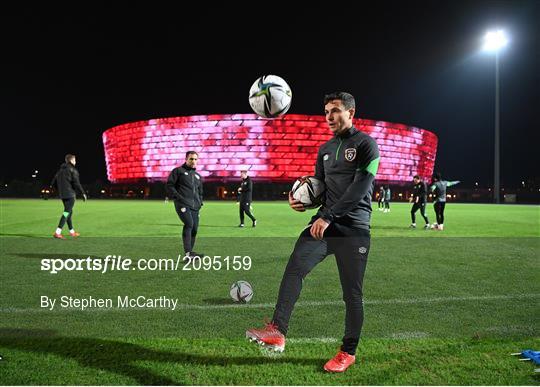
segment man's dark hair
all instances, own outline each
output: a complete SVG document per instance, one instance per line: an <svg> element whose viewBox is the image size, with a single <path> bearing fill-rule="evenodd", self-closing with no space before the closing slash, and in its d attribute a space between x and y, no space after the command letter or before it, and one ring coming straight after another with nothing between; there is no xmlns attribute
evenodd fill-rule
<svg viewBox="0 0 540 387"><path fill-rule="evenodd" d="M248 173L248 171L246 170L242 170L239 172L244 173Z"/></svg>
<svg viewBox="0 0 540 387"><path fill-rule="evenodd" d="M420 176L418 175L416 175L412 178L415 179L420 179Z"/></svg>
<svg viewBox="0 0 540 387"><path fill-rule="evenodd" d="M440 172L436 172L438 173L434 173L433 176L433 180L441 181L442 177Z"/></svg>
<svg viewBox="0 0 540 387"><path fill-rule="evenodd" d="M76 157L74 154L67 154L65 157L65 162L67 163L71 163L71 160Z"/></svg>
<svg viewBox="0 0 540 387"><path fill-rule="evenodd" d="M335 92L325 95L324 99L324 103L325 105L331 101L334 100L341 100L342 103L347 110L353 108L355 108L355 102L354 97L350 94L346 92Z"/></svg>
<svg viewBox="0 0 540 387"><path fill-rule="evenodd" d="M187 151L186 154L186 159L188 159L190 155L194 154L198 156L198 153L195 151Z"/></svg>

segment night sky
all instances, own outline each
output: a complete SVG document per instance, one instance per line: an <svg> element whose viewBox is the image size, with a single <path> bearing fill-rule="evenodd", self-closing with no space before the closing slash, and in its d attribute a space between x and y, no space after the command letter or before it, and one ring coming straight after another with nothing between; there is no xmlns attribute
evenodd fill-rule
<svg viewBox="0 0 540 387"><path fill-rule="evenodd" d="M328 2L302 10L285 9L288 3L268 2L244 10L250 16L240 16L238 8L214 8L204 1L200 7L177 5L173 7L91 2L73 8L57 5L23 6L2 12L2 47L0 100L2 136L2 170L0 180L27 179L37 169L42 180L47 183L67 153L76 153L82 182L107 181L101 134L107 128L127 122L170 116L223 113L252 113L247 98L251 83L262 74L276 74L287 80L293 92L292 114L323 114L323 94L341 89L356 96L357 117L403 123L433 131L439 138L436 167L447 179L461 179L465 186L493 184L495 55L480 52L483 36L490 28L503 28L510 36L510 43L501 54L501 186L518 186L523 179L539 178L540 43L540 1L464 1L385 2L377 8L357 2Z"/></svg>

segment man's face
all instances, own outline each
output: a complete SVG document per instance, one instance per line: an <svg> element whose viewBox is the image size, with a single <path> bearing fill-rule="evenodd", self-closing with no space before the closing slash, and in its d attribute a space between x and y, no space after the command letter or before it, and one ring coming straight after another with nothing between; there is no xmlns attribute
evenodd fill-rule
<svg viewBox="0 0 540 387"><path fill-rule="evenodd" d="M421 180L417 178L413 178L413 180L414 184L418 184L420 181Z"/></svg>
<svg viewBox="0 0 540 387"><path fill-rule="evenodd" d="M354 115L355 109L353 108L349 109L345 109L343 105L341 100L337 99L328 102L325 106L325 117L331 131L335 134L340 134L351 127L352 127L352 120Z"/></svg>
<svg viewBox="0 0 540 387"><path fill-rule="evenodd" d="M186 165L192 168L196 168L198 160L198 155L196 154L189 154L186 158Z"/></svg>
<svg viewBox="0 0 540 387"><path fill-rule="evenodd" d="M76 158L74 157L70 159L71 164L74 166L76 165Z"/></svg>
<svg viewBox="0 0 540 387"><path fill-rule="evenodd" d="M246 179L247 177L247 172L241 172L241 177L242 179Z"/></svg>

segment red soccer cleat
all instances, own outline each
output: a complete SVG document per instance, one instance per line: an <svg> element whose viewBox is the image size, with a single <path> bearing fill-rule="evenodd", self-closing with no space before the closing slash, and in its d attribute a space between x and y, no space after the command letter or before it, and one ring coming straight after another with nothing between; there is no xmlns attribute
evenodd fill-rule
<svg viewBox="0 0 540 387"><path fill-rule="evenodd" d="M75 238L79 237L80 235L80 233L76 232L71 233L70 231L70 235Z"/></svg>
<svg viewBox="0 0 540 387"><path fill-rule="evenodd" d="M259 329L252 328L246 331L246 337L251 341L255 341L260 345L275 351L278 352L283 352L285 348L285 336L277 329L277 325L270 323L266 323L265 328Z"/></svg>
<svg viewBox="0 0 540 387"><path fill-rule="evenodd" d="M54 233L53 236L54 238L59 239L67 239L61 234Z"/></svg>
<svg viewBox="0 0 540 387"><path fill-rule="evenodd" d="M342 351L339 351L337 355L333 358L328 361L324 366L324 370L328 372L344 372L350 365L354 364L355 360L355 356Z"/></svg>

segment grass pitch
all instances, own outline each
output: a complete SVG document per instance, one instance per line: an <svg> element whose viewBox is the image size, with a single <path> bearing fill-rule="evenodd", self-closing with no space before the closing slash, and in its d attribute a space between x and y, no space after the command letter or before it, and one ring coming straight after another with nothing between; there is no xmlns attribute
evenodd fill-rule
<svg viewBox="0 0 540 387"><path fill-rule="evenodd" d="M253 208L259 227L238 229L238 208L234 202L207 202L202 210L196 250L222 257L220 270L203 270L136 270L100 272L87 270L61 271L55 274L40 269L42 259L100 259L112 254L133 260L175 258L181 251L181 226L172 204L159 201L77 201L73 221L82 238L59 241L51 237L63 209L59 200L1 200L0 311L0 384L304 384L312 385L356 384L389 385L399 384L537 385L540 380L533 373L534 366L508 355L526 349L540 350L540 211L539 206L447 204L445 232L424 231L418 212L416 230L408 230L410 204L394 203L389 214L373 211L372 245L364 283L365 321L356 364L342 375L325 375L321 366L336 352L343 330L344 309L335 261L331 255L312 271L305 280L302 294L293 315L285 353L280 356L266 353L243 339L246 328L261 325L263 318L271 315L283 271L296 238L313 212L299 214L290 210L285 202L256 202ZM40 307L40 296L58 298L65 295L77 298L114 298L118 296L158 298L162 296L179 299L175 310L142 308L57 308L50 310ZM239 279L250 281L256 294L248 305L233 304L228 295L229 285ZM252 265L235 268L225 265L225 256L250 256ZM431 220L435 219L431 203L427 212Z"/></svg>

